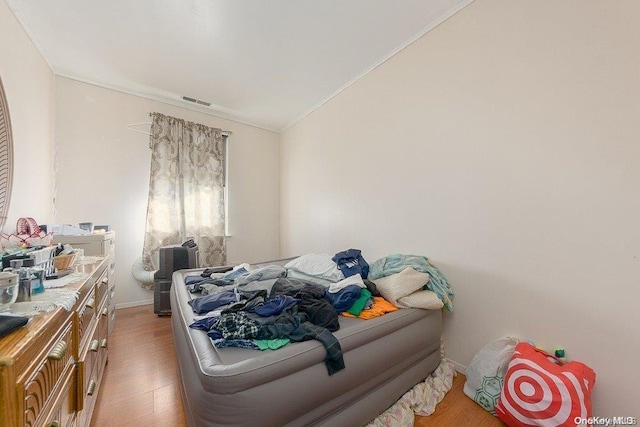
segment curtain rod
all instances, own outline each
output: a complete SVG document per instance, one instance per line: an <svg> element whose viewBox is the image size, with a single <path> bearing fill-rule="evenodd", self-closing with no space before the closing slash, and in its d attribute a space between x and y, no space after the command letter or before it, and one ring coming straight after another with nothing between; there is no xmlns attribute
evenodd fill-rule
<svg viewBox="0 0 640 427"><path fill-rule="evenodd" d="M135 126L149 125L153 124L149 121L150 122L131 123L125 125L125 129L134 132L144 134L148 136L152 135L147 131L140 130L132 128ZM232 131L225 130L221 130L222 136L226 136L227 137L231 135Z"/></svg>

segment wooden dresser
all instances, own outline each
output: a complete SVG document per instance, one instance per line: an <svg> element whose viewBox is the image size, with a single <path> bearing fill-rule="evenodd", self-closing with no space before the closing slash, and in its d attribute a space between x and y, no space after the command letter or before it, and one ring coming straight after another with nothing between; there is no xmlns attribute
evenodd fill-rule
<svg viewBox="0 0 640 427"><path fill-rule="evenodd" d="M113 330L115 323L115 286L116 282L115 277L115 231L109 231L101 234L94 234L81 236L71 235L54 235L53 239L54 243L70 244L74 248L83 250L85 256L101 256L109 259L109 266L107 276L109 283L109 305L108 309L109 313L108 329L110 335Z"/></svg>
<svg viewBox="0 0 640 427"><path fill-rule="evenodd" d="M64 288L79 290L79 296L72 311L59 308L32 318L26 326L0 339L0 427L29 426L88 426L107 359L107 349L109 302L110 297L108 278L109 258L96 258L96 263L76 265L74 270L88 275L69 284Z"/></svg>

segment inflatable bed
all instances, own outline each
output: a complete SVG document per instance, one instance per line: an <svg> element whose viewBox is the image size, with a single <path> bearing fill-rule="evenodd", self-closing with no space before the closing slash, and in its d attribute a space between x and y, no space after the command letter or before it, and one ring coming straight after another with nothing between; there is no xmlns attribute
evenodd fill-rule
<svg viewBox="0 0 640 427"><path fill-rule="evenodd" d="M171 291L172 329L179 370L183 402L189 426L248 426L365 425L393 404L406 392L433 372L440 362L441 324L443 311L450 310L453 295L444 277L425 260L399 264L382 259L382 267L373 262L370 269L357 250L348 250L346 260L323 254L310 254L299 257L256 264L178 271L173 274ZM402 256L406 262L414 256Z"/></svg>

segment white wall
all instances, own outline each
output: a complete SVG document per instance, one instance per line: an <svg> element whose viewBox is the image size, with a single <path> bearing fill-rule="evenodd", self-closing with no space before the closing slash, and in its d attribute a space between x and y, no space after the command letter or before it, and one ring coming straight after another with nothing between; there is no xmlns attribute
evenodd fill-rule
<svg viewBox="0 0 640 427"><path fill-rule="evenodd" d="M50 222L53 216L53 157L55 92L53 73L25 33L4 1L0 1L0 74L8 103L13 137L14 161L13 185L7 220L3 231L9 233L15 232L16 220L21 217L33 217L40 223Z"/></svg>
<svg viewBox="0 0 640 427"><path fill-rule="evenodd" d="M445 320L446 355L465 366L481 346L507 333L532 340L548 349L566 347L568 357L587 362L598 374L594 395L594 413L605 416L638 415L637 356L640 352L638 332L640 289L640 196L640 108L640 25L640 2L630 0L605 2L576 0L561 2L478 0L359 81L288 130L282 135L281 222L282 256L317 251L332 253L351 247L360 248L368 261L396 252L426 255L446 274L456 291L455 312Z"/></svg>
<svg viewBox="0 0 640 427"><path fill-rule="evenodd" d="M277 258L279 254L279 134L131 95L64 78L56 77L57 116L56 121L56 195L57 222L72 224L88 221L98 224L110 224L116 233L116 305L122 307L146 303L153 300L152 292L141 289L131 274L131 265L142 254L147 203L150 160L149 137L142 134L126 130L124 125L149 121L149 113L155 111L231 131L229 142L229 221L231 237L228 241L228 260L252 262ZM149 131L148 126L135 128Z"/></svg>

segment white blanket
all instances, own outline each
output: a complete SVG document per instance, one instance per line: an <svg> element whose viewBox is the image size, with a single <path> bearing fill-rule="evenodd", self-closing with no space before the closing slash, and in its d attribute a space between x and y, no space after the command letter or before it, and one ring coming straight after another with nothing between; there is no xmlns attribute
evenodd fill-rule
<svg viewBox="0 0 640 427"><path fill-rule="evenodd" d="M329 254L306 254L292 260L285 265L285 269L295 271L304 275L318 278L328 282L335 283L345 279L344 275L340 270Z"/></svg>

